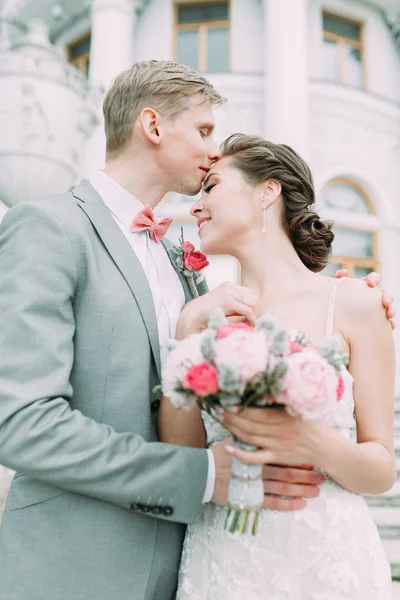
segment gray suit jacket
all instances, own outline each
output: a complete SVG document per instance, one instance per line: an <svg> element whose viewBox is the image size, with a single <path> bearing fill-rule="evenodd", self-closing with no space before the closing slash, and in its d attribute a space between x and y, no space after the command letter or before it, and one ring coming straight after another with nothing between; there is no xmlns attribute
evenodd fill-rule
<svg viewBox="0 0 400 600"><path fill-rule="evenodd" d="M185 524L193 522L199 512L206 483L208 462L205 450L179 447L158 442L156 421L161 393L152 391L160 381L160 356L156 317L149 283L134 252L92 186L85 180L71 192L39 202L19 204L6 214L0 228L0 463L18 471L12 483L0 531L0 600L169 600L174 594ZM185 278L180 274L187 301L192 298Z"/></svg>

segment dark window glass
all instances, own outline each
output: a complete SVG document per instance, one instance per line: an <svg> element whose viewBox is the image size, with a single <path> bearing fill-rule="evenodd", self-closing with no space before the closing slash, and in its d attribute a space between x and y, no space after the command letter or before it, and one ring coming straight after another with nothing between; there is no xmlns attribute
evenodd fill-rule
<svg viewBox="0 0 400 600"><path fill-rule="evenodd" d="M181 24L196 23L223 20L228 20L228 4L224 2L225 3L217 3L198 5L189 5L179 6L178 11L178 23Z"/></svg>
<svg viewBox="0 0 400 600"><path fill-rule="evenodd" d="M70 46L70 60L74 60L76 58L83 55L90 51L90 35L80 41Z"/></svg>
<svg viewBox="0 0 400 600"><path fill-rule="evenodd" d="M360 25L335 17L331 15L323 14L323 23L324 31L343 37L351 39L351 40L360 41L361 37L361 29Z"/></svg>
<svg viewBox="0 0 400 600"><path fill-rule="evenodd" d="M199 31L197 30L182 30L177 32L177 62L184 64L196 70L199 70Z"/></svg>
<svg viewBox="0 0 400 600"><path fill-rule="evenodd" d="M229 35L228 28L214 28L210 27L208 30L207 39L207 43L208 47L207 52L208 62L207 60L207 73L224 73L229 71Z"/></svg>

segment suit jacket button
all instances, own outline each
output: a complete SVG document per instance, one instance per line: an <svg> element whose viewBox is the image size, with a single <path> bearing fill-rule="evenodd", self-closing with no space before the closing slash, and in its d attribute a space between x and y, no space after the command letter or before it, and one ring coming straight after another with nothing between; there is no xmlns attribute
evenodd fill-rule
<svg viewBox="0 0 400 600"><path fill-rule="evenodd" d="M130 508L133 510L137 510L138 509L138 505L137 503L133 503Z"/></svg>
<svg viewBox="0 0 400 600"><path fill-rule="evenodd" d="M136 506L137 510L143 511L144 509L144 505L140 503L137 503Z"/></svg>
<svg viewBox="0 0 400 600"><path fill-rule="evenodd" d="M151 412L153 412L153 413L158 411L160 407L160 403L161 403L159 399L155 399L151 404Z"/></svg>
<svg viewBox="0 0 400 600"><path fill-rule="evenodd" d="M162 507L158 506L154 506L152 509L152 514L157 515L161 514L162 512Z"/></svg>
<svg viewBox="0 0 400 600"><path fill-rule="evenodd" d="M165 516L172 516L174 512L173 508L170 506L166 506L165 508L164 506L163 512Z"/></svg>
<svg viewBox="0 0 400 600"><path fill-rule="evenodd" d="M153 507L149 505L144 505L142 509L143 512L146 513L151 512L151 511Z"/></svg>

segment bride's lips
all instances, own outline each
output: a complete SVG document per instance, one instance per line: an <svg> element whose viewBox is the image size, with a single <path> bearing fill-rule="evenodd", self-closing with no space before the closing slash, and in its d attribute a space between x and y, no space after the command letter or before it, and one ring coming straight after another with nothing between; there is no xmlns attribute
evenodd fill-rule
<svg viewBox="0 0 400 600"><path fill-rule="evenodd" d="M200 233L200 232L211 219L212 218L203 218L205 217L198 219L197 223L198 229L198 233Z"/></svg>

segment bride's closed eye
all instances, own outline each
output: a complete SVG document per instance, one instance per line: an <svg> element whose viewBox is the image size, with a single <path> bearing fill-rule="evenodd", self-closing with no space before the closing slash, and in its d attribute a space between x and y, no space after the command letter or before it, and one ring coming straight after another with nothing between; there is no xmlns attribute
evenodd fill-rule
<svg viewBox="0 0 400 600"><path fill-rule="evenodd" d="M216 184L214 183L215 184L211 184L204 188L204 193L206 193L206 194L210 192L213 187L215 187Z"/></svg>

